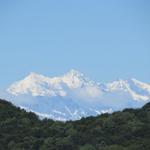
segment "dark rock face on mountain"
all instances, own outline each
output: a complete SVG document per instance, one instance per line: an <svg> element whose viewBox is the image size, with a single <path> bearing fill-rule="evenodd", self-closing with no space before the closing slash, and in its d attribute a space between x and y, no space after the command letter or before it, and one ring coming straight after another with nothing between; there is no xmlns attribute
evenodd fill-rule
<svg viewBox="0 0 150 150"><path fill-rule="evenodd" d="M103 114L99 116L95 117L82 118L81 120L75 121L62 122L45 119L41 121L35 114L16 107L10 103L4 100L0 100L0 149L3 150L149 150L150 148L150 103L148 103L140 109L124 109L123 111L115 112L111 114Z"/></svg>

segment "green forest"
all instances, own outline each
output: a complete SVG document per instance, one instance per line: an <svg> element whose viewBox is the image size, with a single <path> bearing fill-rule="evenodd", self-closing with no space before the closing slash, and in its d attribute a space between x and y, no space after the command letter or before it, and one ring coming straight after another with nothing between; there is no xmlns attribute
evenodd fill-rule
<svg viewBox="0 0 150 150"><path fill-rule="evenodd" d="M111 114L104 114L94 117L82 118L81 120L64 122L55 121L48 119L40 120L34 113L28 112L15 106L9 102L5 100L0 100L0 150L150 150L150 103L146 104L146 105L139 109L125 109L122 111L115 112Z"/></svg>

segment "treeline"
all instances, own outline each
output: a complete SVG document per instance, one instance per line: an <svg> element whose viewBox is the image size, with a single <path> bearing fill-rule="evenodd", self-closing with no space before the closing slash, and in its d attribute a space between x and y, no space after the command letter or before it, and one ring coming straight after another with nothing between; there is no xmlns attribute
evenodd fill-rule
<svg viewBox="0 0 150 150"><path fill-rule="evenodd" d="M116 112L112 114L103 114L97 117L92 117L84 118L78 121L69 121L65 123L63 122L54 121L49 119L39 120L37 116L33 113L23 110L14 106L10 103L4 100L0 100L0 150L150 150L150 103L146 104L143 108L139 109L126 109L121 112Z"/></svg>

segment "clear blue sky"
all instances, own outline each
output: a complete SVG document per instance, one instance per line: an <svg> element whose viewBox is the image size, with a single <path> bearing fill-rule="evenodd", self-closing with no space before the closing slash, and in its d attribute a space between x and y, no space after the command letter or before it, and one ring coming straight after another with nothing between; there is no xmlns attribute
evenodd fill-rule
<svg viewBox="0 0 150 150"><path fill-rule="evenodd" d="M121 78L125 79L133 77L146 82L150 83L150 0L52 0L5 0L0 2L0 81L0 87L4 87L17 80L21 79L31 72L35 72L50 76L60 75L73 68L78 70L84 73L92 79L101 82L106 82Z"/></svg>

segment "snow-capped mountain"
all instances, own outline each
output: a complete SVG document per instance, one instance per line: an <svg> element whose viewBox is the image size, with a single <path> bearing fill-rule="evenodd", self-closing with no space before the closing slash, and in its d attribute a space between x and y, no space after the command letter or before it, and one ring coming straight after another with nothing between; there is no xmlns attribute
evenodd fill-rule
<svg viewBox="0 0 150 150"><path fill-rule="evenodd" d="M118 80L111 83L103 84L99 84L91 80L86 77L81 73L75 70L72 70L62 76L52 78L41 75L34 73L32 73L24 79L13 84L7 90L13 103L20 106L32 111L36 112L41 118L46 117L51 118L57 120L76 120L82 117L90 116L94 116L101 113L107 112L111 112L115 110L119 110L128 107L138 107L143 105L150 100L150 85L139 81L135 79L125 80Z"/></svg>
<svg viewBox="0 0 150 150"><path fill-rule="evenodd" d="M88 80L83 74L77 71L73 70L71 70L71 71L64 75L60 77L49 78L42 75L36 74L37 73L32 73L23 80L19 81L12 85L10 87L8 90L10 94L16 95L29 94L33 96L47 96L51 97L56 96L60 96L64 97L68 96L72 94L76 95L76 94L81 98L85 96L94 97L94 98L99 96L101 93L100 89L98 85L92 81Z"/></svg>

